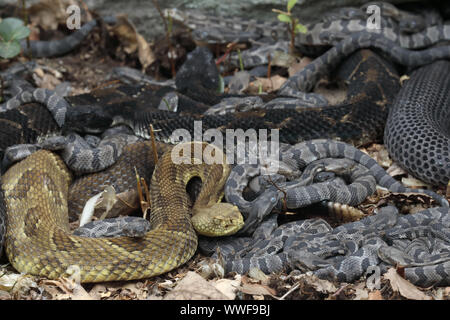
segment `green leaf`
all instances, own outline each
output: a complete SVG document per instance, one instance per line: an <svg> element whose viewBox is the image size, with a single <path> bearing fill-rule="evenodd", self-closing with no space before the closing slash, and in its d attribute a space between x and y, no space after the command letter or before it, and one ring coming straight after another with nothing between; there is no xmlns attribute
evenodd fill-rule
<svg viewBox="0 0 450 320"><path fill-rule="evenodd" d="M14 32L12 36L12 40L18 40L23 39L28 37L30 33L30 29L28 27L22 26L15 29Z"/></svg>
<svg viewBox="0 0 450 320"><path fill-rule="evenodd" d="M10 17L3 20L0 24L0 36L3 40L4 41L8 41L13 40L17 29L19 29L24 26L24 24L22 20L15 18ZM21 33L20 31L19 34Z"/></svg>
<svg viewBox="0 0 450 320"><path fill-rule="evenodd" d="M294 31L296 33L306 33L307 31L307 30L306 26L305 26L301 24L297 24Z"/></svg>
<svg viewBox="0 0 450 320"><path fill-rule="evenodd" d="M13 41L5 42L0 42L0 57L7 59L14 57L20 53L21 49L21 47L18 41L14 40Z"/></svg>
<svg viewBox="0 0 450 320"><path fill-rule="evenodd" d="M299 0L289 0L287 5L287 9L289 13L295 5L298 1Z"/></svg>
<svg viewBox="0 0 450 320"><path fill-rule="evenodd" d="M284 22L290 23L291 21L291 17L285 14L279 14L277 17L279 21Z"/></svg>
<svg viewBox="0 0 450 320"><path fill-rule="evenodd" d="M238 56L240 69L241 71L245 71L244 70L243 62L240 49L237 49Z"/></svg>
<svg viewBox="0 0 450 320"><path fill-rule="evenodd" d="M224 93L225 85L225 83L223 78L220 74L219 76L219 82L218 93Z"/></svg>

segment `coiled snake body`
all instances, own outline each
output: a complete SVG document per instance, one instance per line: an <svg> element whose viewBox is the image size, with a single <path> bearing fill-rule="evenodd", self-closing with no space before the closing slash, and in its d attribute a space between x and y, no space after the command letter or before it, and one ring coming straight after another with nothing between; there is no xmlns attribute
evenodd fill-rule
<svg viewBox="0 0 450 320"><path fill-rule="evenodd" d="M8 228L6 238L6 252L11 263L18 271L52 278L67 275L69 266L79 267L81 282L91 282L145 278L166 272L186 262L195 252L197 245L197 236L192 224L188 197L185 190L185 184L194 175L201 176L204 183L200 192L198 202L194 207L211 206L216 202L230 170L227 165L212 165L180 164L175 167L169 151L161 158L153 174L150 195L152 203L152 212L150 222L153 229L140 239L121 237L106 239L85 238L69 235L67 199L71 176L64 163L58 156L42 149L15 165L3 177L3 187L7 210ZM205 144L200 144L203 152ZM195 158L194 151L191 159Z"/></svg>
<svg viewBox="0 0 450 320"><path fill-rule="evenodd" d="M390 110L385 130L384 141L392 157L407 170L422 180L431 184L440 185L448 184L450 176L450 62L442 60L423 67L414 71L399 92Z"/></svg>

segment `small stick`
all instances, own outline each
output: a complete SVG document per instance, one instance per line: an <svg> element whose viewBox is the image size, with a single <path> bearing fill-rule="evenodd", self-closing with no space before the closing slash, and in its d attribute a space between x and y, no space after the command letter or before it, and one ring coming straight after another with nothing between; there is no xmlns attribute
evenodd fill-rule
<svg viewBox="0 0 450 320"><path fill-rule="evenodd" d="M142 207L143 214L143 218L146 219L146 217L147 213L151 206L150 196L149 191L149 189L144 178L141 178L141 182L143 186L145 193L146 197L146 201L143 202Z"/></svg>
<svg viewBox="0 0 450 320"><path fill-rule="evenodd" d="M153 154L154 158L155 166L157 162L158 164L158 156L156 144L156 140L154 134L154 129L152 124L150 124L150 133L152 145Z"/></svg>
<svg viewBox="0 0 450 320"><path fill-rule="evenodd" d="M228 57L230 53L234 48L237 44L237 42L233 42L229 44L228 43L226 51L221 57L216 60L216 65L218 65L223 62Z"/></svg>
<svg viewBox="0 0 450 320"><path fill-rule="evenodd" d="M277 300L283 300L290 294L294 291L300 286L300 282L297 282L292 288L281 297Z"/></svg>
<svg viewBox="0 0 450 320"><path fill-rule="evenodd" d="M28 25L28 11L26 7L26 1L24 0L22 0L23 18L25 26L26 25ZM30 42L29 35L26 39L28 55L28 58L32 59L32 54L30 48Z"/></svg>
<svg viewBox="0 0 450 320"><path fill-rule="evenodd" d="M137 189L139 197L141 209L143 212L143 217L145 220L147 212L147 211L151 206L148 187L146 184L145 179L140 177L137 171L136 167L134 167L137 181ZM142 188L144 188L146 196L145 199L142 190Z"/></svg>

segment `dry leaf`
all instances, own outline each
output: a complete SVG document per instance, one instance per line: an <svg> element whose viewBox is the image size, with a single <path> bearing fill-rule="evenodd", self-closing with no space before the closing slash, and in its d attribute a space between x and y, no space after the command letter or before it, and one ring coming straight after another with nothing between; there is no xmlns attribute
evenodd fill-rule
<svg viewBox="0 0 450 320"><path fill-rule="evenodd" d="M138 48L138 44L137 33L135 28L133 24L128 20L126 15L117 15L117 22L112 29L113 33L118 37L124 48L124 51L129 54L136 52Z"/></svg>
<svg viewBox="0 0 450 320"><path fill-rule="evenodd" d="M407 280L401 277L397 272L395 268L390 268L383 277L388 279L394 292L398 292L404 297L408 299L419 300L431 300L432 298L428 296L421 291L415 286Z"/></svg>
<svg viewBox="0 0 450 320"><path fill-rule="evenodd" d="M12 299L11 293L10 295L8 292L1 290L0 291L0 300L8 300Z"/></svg>
<svg viewBox="0 0 450 320"><path fill-rule="evenodd" d="M142 282L128 282L121 288L124 288L129 290L135 294L138 299L145 299L147 295L146 290L146 289L142 284Z"/></svg>
<svg viewBox="0 0 450 320"><path fill-rule="evenodd" d="M225 274L225 272L223 266L218 259L207 258L200 262L199 263L200 275L204 278L206 279L216 277L223 278Z"/></svg>
<svg viewBox="0 0 450 320"><path fill-rule="evenodd" d="M73 1L53 0L41 0L41 1L33 5L28 9L28 13L31 21L34 25L38 25L44 29L49 30L56 30L59 24L65 22L67 17L66 12L67 7L72 4L77 4Z"/></svg>
<svg viewBox="0 0 450 320"><path fill-rule="evenodd" d="M190 271L186 275L183 279L178 282L175 288L164 297L164 300L229 300L229 297L225 295L214 287L214 285L203 278L199 275L194 272Z"/></svg>
<svg viewBox="0 0 450 320"><path fill-rule="evenodd" d="M265 92L272 92L278 90L284 83L287 79L281 76L277 75L274 76L270 78L262 78L256 77L257 80L254 81L249 84L249 92L258 92L260 87L261 87L262 91Z"/></svg>
<svg viewBox="0 0 450 320"><path fill-rule="evenodd" d="M0 276L0 292L4 292L8 292L9 295L25 295L33 288L39 288L33 277L28 275L13 273L7 273L9 274L4 274ZM6 299L7 294L5 293L4 295Z"/></svg>
<svg viewBox="0 0 450 320"><path fill-rule="evenodd" d="M328 281L329 280L320 279L313 275L305 277L305 280L309 279L308 280L309 284L315 288L318 292L327 293L333 293L337 291L337 289L332 282Z"/></svg>
<svg viewBox="0 0 450 320"><path fill-rule="evenodd" d="M369 293L367 289L363 288L358 288L356 289L355 290L355 296L354 300L368 300L369 298Z"/></svg>
<svg viewBox="0 0 450 320"><path fill-rule="evenodd" d="M445 287L444 291L444 295L445 297L449 297L450 295L450 287Z"/></svg>
<svg viewBox="0 0 450 320"><path fill-rule="evenodd" d="M143 69L145 69L150 65L156 60L156 58L153 52L150 47L149 43L145 40L143 36L136 32L136 34L138 46L138 57Z"/></svg>
<svg viewBox="0 0 450 320"><path fill-rule="evenodd" d="M8 291L11 290L18 281L22 276L19 274L5 274L0 277L0 290Z"/></svg>
<svg viewBox="0 0 450 320"><path fill-rule="evenodd" d="M269 276L268 276L258 268L251 268L248 273L248 276L253 279L260 281L261 281L262 284L267 284L270 278Z"/></svg>
<svg viewBox="0 0 450 320"><path fill-rule="evenodd" d="M108 289L102 284L96 284L89 292L89 294L92 298L97 299L108 297L112 294L106 290Z"/></svg>
<svg viewBox="0 0 450 320"><path fill-rule="evenodd" d="M268 287L268 286L260 284L245 283L238 289L243 293L253 295L266 295L275 296L276 292L274 289Z"/></svg>
<svg viewBox="0 0 450 320"><path fill-rule="evenodd" d="M234 300L236 296L236 294L241 283L241 274L240 276L239 274L234 277L236 278L232 280L230 279L221 279L217 280L212 283L215 288L230 299L230 300Z"/></svg>
<svg viewBox="0 0 450 320"><path fill-rule="evenodd" d="M404 169L399 166L394 162L388 168L387 170L386 170L388 174L389 174L393 177L407 175L407 173Z"/></svg>
<svg viewBox="0 0 450 320"><path fill-rule="evenodd" d="M431 188L430 185L429 185L422 181L412 177L408 175L408 177L404 178L401 179L403 185L407 187L415 189L420 188Z"/></svg>
<svg viewBox="0 0 450 320"><path fill-rule="evenodd" d="M81 284L77 282L72 279L62 277L57 280L46 280L42 281L42 284L48 292L52 295L52 299L59 300L94 300L94 298L87 293L85 289L81 285Z"/></svg>
<svg viewBox="0 0 450 320"><path fill-rule="evenodd" d="M369 300L383 300L381 293L379 290L374 290L376 291L369 292L368 299Z"/></svg>
<svg viewBox="0 0 450 320"><path fill-rule="evenodd" d="M137 51L139 60L143 68L144 69L153 63L156 59L156 58L148 43L137 31L134 25L127 19L126 15L117 16L117 23L112 29L114 33L120 40L124 47L124 51L129 54L131 54Z"/></svg>
<svg viewBox="0 0 450 320"><path fill-rule="evenodd" d="M381 148L375 155L375 159L382 167L387 168L392 165L392 160L389 156L389 155L388 151L384 148Z"/></svg>

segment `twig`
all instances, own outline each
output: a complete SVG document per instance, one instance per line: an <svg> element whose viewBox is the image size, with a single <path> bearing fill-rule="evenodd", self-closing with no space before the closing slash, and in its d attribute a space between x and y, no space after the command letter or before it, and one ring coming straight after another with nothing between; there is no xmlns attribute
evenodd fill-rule
<svg viewBox="0 0 450 320"><path fill-rule="evenodd" d="M28 12L26 6L26 0L22 0L23 19L23 20L26 25L28 25ZM28 58L32 59L32 54L30 48L30 41L29 37L30 36L26 37L27 49L28 54Z"/></svg>
<svg viewBox="0 0 450 320"><path fill-rule="evenodd" d="M349 286L349 284L345 284L341 286L336 292L331 295L334 296L335 296L335 297L339 295L343 290Z"/></svg>
<svg viewBox="0 0 450 320"><path fill-rule="evenodd" d="M225 52L221 57L216 60L216 65L218 65L223 62L224 62L227 57L228 57L230 53L234 48L237 44L237 42L233 42L229 44L228 44Z"/></svg>
<svg viewBox="0 0 450 320"><path fill-rule="evenodd" d="M300 286L300 282L297 282L292 288L281 297L277 300L283 300L290 294L294 291Z"/></svg>
<svg viewBox="0 0 450 320"><path fill-rule="evenodd" d="M136 167L134 167L137 181L137 189L139 197L140 206L143 213L143 217L145 220L148 209L152 206L151 205L148 187L145 181L145 179L140 177L137 171ZM143 188L145 191L145 198L142 191L142 190Z"/></svg>

